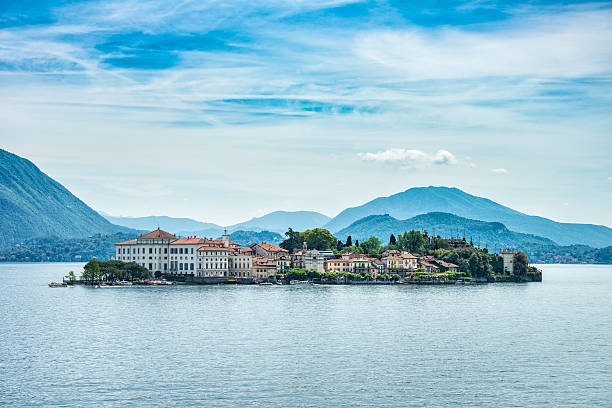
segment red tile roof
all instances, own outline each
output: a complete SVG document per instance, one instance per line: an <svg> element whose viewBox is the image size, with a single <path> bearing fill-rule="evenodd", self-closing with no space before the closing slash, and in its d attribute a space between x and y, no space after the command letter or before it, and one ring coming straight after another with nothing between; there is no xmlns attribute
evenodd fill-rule
<svg viewBox="0 0 612 408"><path fill-rule="evenodd" d="M158 227L158 229L148 233L140 236L139 238L161 238L172 239L176 239L176 236L160 229Z"/></svg>
<svg viewBox="0 0 612 408"><path fill-rule="evenodd" d="M206 243L207 240L203 238L197 238L193 237L195 238L180 238L170 243L172 245L183 245L194 244L198 244L202 245Z"/></svg>
<svg viewBox="0 0 612 408"><path fill-rule="evenodd" d="M125 241L123 242L117 243L114 245L136 245L137 243L137 239L133 239L131 240Z"/></svg>
<svg viewBox="0 0 612 408"><path fill-rule="evenodd" d="M263 248L265 251L270 252L289 252L286 250L271 244L265 243L257 243L252 245L251 244L251 248L255 246L259 246Z"/></svg>

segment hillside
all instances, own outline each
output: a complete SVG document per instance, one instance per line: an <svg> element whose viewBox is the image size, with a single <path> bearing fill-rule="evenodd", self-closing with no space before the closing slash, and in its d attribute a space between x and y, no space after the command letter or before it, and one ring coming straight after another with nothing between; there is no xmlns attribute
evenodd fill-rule
<svg viewBox="0 0 612 408"><path fill-rule="evenodd" d="M324 226L334 233L346 228L354 222L370 215L381 214L387 214L398 219L406 219L422 214L433 212L441 212L453 214L467 218L502 223L509 229L513 231L537 235L550 239L561 245L582 244L598 247L608 246L612 244L612 229L604 226L585 224L561 223L540 217L527 215L484 198L471 195L456 188L430 187L411 188L403 192L386 197L380 197L360 206L345 209Z"/></svg>
<svg viewBox="0 0 612 408"><path fill-rule="evenodd" d="M120 231L130 232L128 228L114 225L100 215L76 197L60 184L39 170L32 162L4 150L0 149L0 247L20 242L29 238L50 236L73 237L84 237L97 233L112 233Z"/></svg>
<svg viewBox="0 0 612 408"><path fill-rule="evenodd" d="M354 239L364 240L373 235L377 237L384 243L388 242L390 235L412 230L427 230L430 234L434 233L443 237L450 237L451 233L456 237L459 228L459 235L463 236L464 229L467 241L472 237L476 246L479 238L482 246L495 247L521 248L527 244L550 245L557 245L552 240L529 234L519 233L510 230L501 223L497 222L488 222L469 219L446 213L434 212L420 215L404 220L399 220L388 215L372 215L359 220L334 235L344 241L349 234Z"/></svg>
<svg viewBox="0 0 612 408"><path fill-rule="evenodd" d="M283 211L276 211L260 217L255 217L248 221L233 225L227 227L229 231L246 230L257 231L261 231L265 230L284 234L290 227L298 231L302 231L308 229L320 227L330 220L329 216L313 211L297 211L293 212Z"/></svg>

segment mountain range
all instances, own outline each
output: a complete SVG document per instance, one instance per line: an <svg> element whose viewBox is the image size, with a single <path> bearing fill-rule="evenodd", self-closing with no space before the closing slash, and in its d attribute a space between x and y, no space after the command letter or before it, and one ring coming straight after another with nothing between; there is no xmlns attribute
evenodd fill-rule
<svg viewBox="0 0 612 408"><path fill-rule="evenodd" d="M72 237L86 237L95 233L102 233L111 234L117 232L130 232L130 228L114 225L88 206L60 184L42 172L32 162L4 150L0 149L0 247L20 242L28 238L49 236Z"/></svg>
<svg viewBox="0 0 612 408"><path fill-rule="evenodd" d="M474 240L474 245L478 245L479 240L482 247L495 248L522 248L528 245L557 245L553 240L535 235L515 232L510 230L502 223L481 221L460 217L453 214L437 212L426 213L404 220L399 220L389 215L373 215L362 218L336 233L336 237L344 240L350 235L353 240L357 239L362 241L372 236L379 238L383 244L388 243L391 234L397 235L410 230L427 231L431 235L446 237L457 236L461 238L465 235L467 241Z"/></svg>
<svg viewBox="0 0 612 408"><path fill-rule="evenodd" d="M315 211L279 211L226 227L230 233L241 231L241 240L251 240L257 236L252 233L282 234L290 227L298 231L319 227L327 228L339 238L344 240L347 234L361 240L375 234L385 242L391 232L396 233L415 228L435 229L438 234L464 228L488 243L494 243L495 234L499 245L522 242L543 246L581 244L599 248L612 245L612 229L601 225L561 223L541 217L524 214L485 198L474 196L456 188L430 186L412 188L394 195L374 199L362 205L345 209L332 219ZM183 236L190 235L213 237L221 236L224 226L190 219L160 216L142 217L114 217L97 213L60 184L42 172L30 161L0 149L0 247L39 237L86 237L94 234L133 233L152 230L158 227ZM278 235L269 235L270 239L279 240Z"/></svg>
<svg viewBox="0 0 612 408"><path fill-rule="evenodd" d="M566 223L557 222L541 217L524 214L485 198L474 196L456 188L430 186L413 188L387 197L380 197L359 206L345 209L324 226L333 233L337 233L358 220L371 215L382 215L387 214L398 219L408 219L417 215L432 212L441 212L453 214L469 219L496 222L500 222L513 231L537 235L550 239L561 245L582 244L598 247L604 247L612 244L612 229L601 225Z"/></svg>
<svg viewBox="0 0 612 408"><path fill-rule="evenodd" d="M303 231L307 229L320 227L327 223L331 218L323 214L312 211L275 211L260 217L256 217L244 222L231 225L225 227L212 223L202 222L187 218L176 218L165 216L127 217L117 217L101 213L106 219L115 224L137 229L150 231L158 227L182 236L220 236L226 227L228 232L241 231L253 231L257 232L266 231L284 234L290 227L298 231Z"/></svg>

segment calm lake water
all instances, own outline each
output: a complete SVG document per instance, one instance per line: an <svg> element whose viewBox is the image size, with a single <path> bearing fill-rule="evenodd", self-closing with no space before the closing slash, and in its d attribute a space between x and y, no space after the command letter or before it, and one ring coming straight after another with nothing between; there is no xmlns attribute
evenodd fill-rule
<svg viewBox="0 0 612 408"><path fill-rule="evenodd" d="M80 270L81 264L0 264L0 406L263 406L267 407L346 406L612 406L612 266L543 265L544 283L461 286L201 286L94 288L49 288L46 283L60 279L69 269Z"/></svg>

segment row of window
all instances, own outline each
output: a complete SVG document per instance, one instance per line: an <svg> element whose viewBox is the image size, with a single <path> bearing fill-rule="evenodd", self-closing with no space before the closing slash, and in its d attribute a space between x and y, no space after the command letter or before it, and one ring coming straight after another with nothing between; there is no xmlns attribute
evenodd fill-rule
<svg viewBox="0 0 612 408"><path fill-rule="evenodd" d="M123 248L118 248L118 253L125 254L140 254L142 249L142 254L146 254L146 248L142 248L139 247L133 248L127 247L121 247ZM155 253L156 254L160 253L161 255L162 251L160 247L158 253L158 248L148 248L148 253L151 254ZM167 254L167 248L164 248L163 254Z"/></svg>
<svg viewBox="0 0 612 408"><path fill-rule="evenodd" d="M189 254L189 253L193 254L194 252L194 248L170 248L170 253L173 254Z"/></svg>

